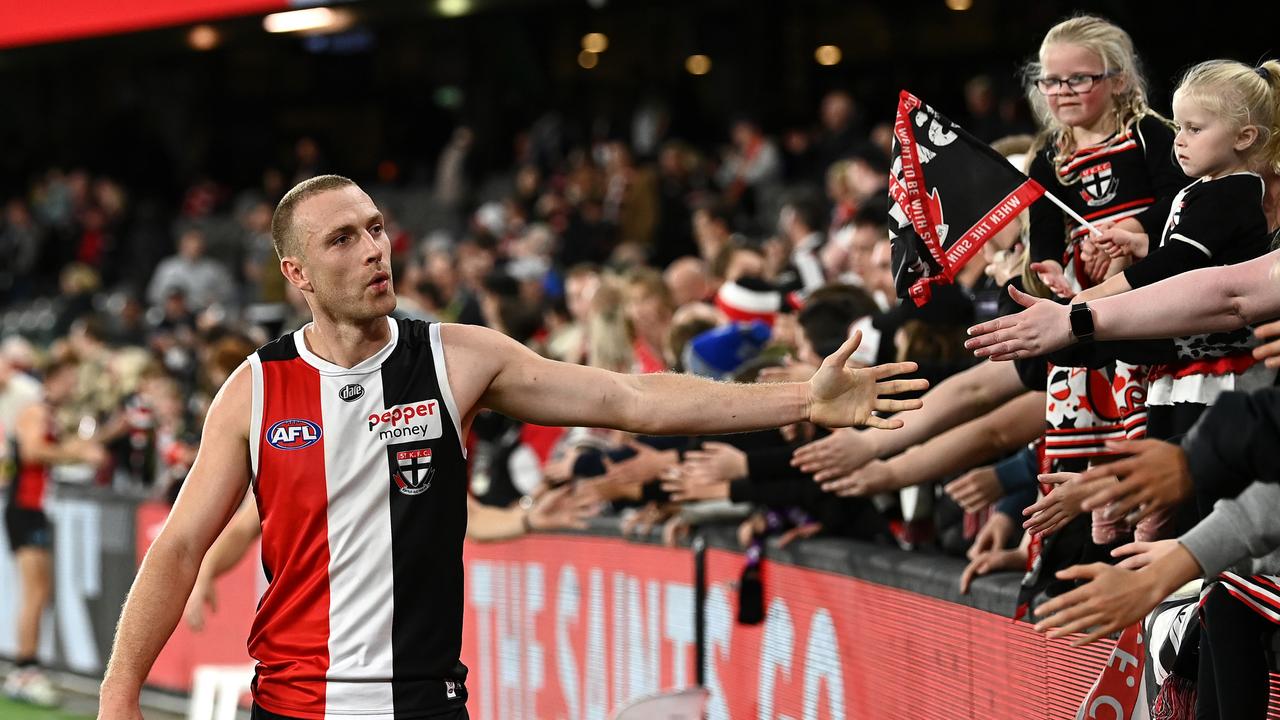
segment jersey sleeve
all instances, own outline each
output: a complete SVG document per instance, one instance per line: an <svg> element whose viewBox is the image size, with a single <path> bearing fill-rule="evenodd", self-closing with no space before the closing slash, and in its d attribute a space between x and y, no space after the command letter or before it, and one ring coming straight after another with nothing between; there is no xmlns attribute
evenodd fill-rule
<svg viewBox="0 0 1280 720"><path fill-rule="evenodd" d="M1232 178L1223 178L1191 189L1185 196L1177 223L1171 227L1163 245L1125 271L1126 278L1132 287L1137 288L1195 269L1220 264L1228 245L1240 237L1239 228L1242 218L1251 218L1249 202L1257 203L1257 197L1249 197L1250 188Z"/></svg>
<svg viewBox="0 0 1280 720"><path fill-rule="evenodd" d="M1187 243L1172 241L1153 251L1147 256L1125 270L1124 275L1131 288L1144 287L1180 274L1212 264L1212 259L1199 248Z"/></svg>
<svg viewBox="0 0 1280 720"><path fill-rule="evenodd" d="M1136 218L1150 238L1157 242L1167 218L1172 201L1176 194L1191 181L1181 170L1174 160L1173 151L1174 131L1154 116L1146 115L1138 121L1137 126L1145 157L1154 198L1154 204Z"/></svg>

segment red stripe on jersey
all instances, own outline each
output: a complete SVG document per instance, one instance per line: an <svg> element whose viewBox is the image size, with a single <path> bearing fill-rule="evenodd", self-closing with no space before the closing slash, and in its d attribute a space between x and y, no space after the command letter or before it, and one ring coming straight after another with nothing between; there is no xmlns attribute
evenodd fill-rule
<svg viewBox="0 0 1280 720"><path fill-rule="evenodd" d="M1155 198L1141 198L1135 200L1108 207L1092 213L1085 214L1084 217L1089 221L1107 214L1115 213L1132 207L1150 205L1154 203Z"/></svg>
<svg viewBox="0 0 1280 720"><path fill-rule="evenodd" d="M44 500L48 477L48 466L39 464L24 464L14 479L16 486L14 501L16 506L23 509L40 511L44 509Z"/></svg>
<svg viewBox="0 0 1280 720"><path fill-rule="evenodd" d="M260 602L249 638L249 654L258 661L254 690L254 701L270 712L289 716L322 720L326 710L326 676L329 668L330 562L327 516L328 501L319 373L297 358L262 362L263 387L261 436L255 439L259 448L259 468L255 484L262 525L262 561L271 581ZM307 425L290 420L306 420L320 428L318 439L308 444ZM268 437L275 426L276 436Z"/></svg>

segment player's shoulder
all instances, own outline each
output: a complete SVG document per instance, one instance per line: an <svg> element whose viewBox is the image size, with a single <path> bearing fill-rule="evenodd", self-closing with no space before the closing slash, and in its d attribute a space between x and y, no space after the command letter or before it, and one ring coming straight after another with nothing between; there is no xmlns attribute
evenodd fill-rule
<svg viewBox="0 0 1280 720"><path fill-rule="evenodd" d="M459 323L443 323L437 323L442 343L451 348L457 347L468 349L488 350L499 348L508 343L513 341L505 335L488 327Z"/></svg>
<svg viewBox="0 0 1280 720"><path fill-rule="evenodd" d="M209 426L216 426L228 428L242 428L246 437L248 433L248 425L253 403L253 380L250 362L247 358L231 373L216 394L206 416L206 433Z"/></svg>
<svg viewBox="0 0 1280 720"><path fill-rule="evenodd" d="M261 346L253 353L262 362L270 362L287 361L299 357L294 332L289 332Z"/></svg>
<svg viewBox="0 0 1280 720"><path fill-rule="evenodd" d="M529 355L526 348L501 332L483 326L455 323L438 323L441 350L450 362L468 368L478 376L497 373L514 362L523 362Z"/></svg>
<svg viewBox="0 0 1280 720"><path fill-rule="evenodd" d="M413 346L426 346L431 345L432 327L440 324L416 318L406 318L397 318L399 344Z"/></svg>

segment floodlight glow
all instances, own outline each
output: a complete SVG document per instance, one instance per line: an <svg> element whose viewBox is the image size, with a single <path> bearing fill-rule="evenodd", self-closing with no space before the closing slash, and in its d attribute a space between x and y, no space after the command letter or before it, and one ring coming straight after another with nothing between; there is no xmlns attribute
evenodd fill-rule
<svg viewBox="0 0 1280 720"><path fill-rule="evenodd" d="M342 29L350 24L352 19L349 13L337 11L324 7L316 7L271 14L264 17L263 26L268 33L284 33L314 31L329 31Z"/></svg>
<svg viewBox="0 0 1280 720"><path fill-rule="evenodd" d="M842 58L842 51L838 46L832 45L824 45L817 48L815 52L815 59L820 65L827 66L832 66L840 63Z"/></svg>
<svg viewBox="0 0 1280 720"><path fill-rule="evenodd" d="M711 68L711 60L707 55L697 54L687 58L685 65L686 70L692 75L699 76L709 73Z"/></svg>
<svg viewBox="0 0 1280 720"><path fill-rule="evenodd" d="M465 15L473 10L473 6L471 0L439 0L436 4L436 10L442 15L448 17L457 17Z"/></svg>

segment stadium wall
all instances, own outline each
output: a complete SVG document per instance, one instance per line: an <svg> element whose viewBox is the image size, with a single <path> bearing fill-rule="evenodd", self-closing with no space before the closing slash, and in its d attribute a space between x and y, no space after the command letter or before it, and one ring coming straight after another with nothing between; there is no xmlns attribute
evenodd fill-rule
<svg viewBox="0 0 1280 720"><path fill-rule="evenodd" d="M707 532L701 653L698 646L695 552L622 537L614 520L599 520L585 533L532 536L505 543L468 543L463 660L471 668L469 709L476 720L603 719L624 702L653 691L693 686L701 675L712 696L708 719L831 720L839 718L1071 718L1108 657L1110 641L1079 650L1048 639L1009 619L1018 580L1012 573L977 580L970 596L957 595L961 561L821 538L770 551L764 567L766 622L752 627L736 623L737 583L744 561L729 531ZM49 510L57 526L56 597L42 644L42 658L56 667L92 677L101 674L120 607L143 553L162 525L167 506L123 499L90 489L64 488ZM219 582L218 609L200 634L181 624L148 678L152 688L188 693L196 665L249 663L244 646L252 613L264 582L258 562L245 562ZM0 557L0 656L12 657L16 578L9 553Z"/></svg>

